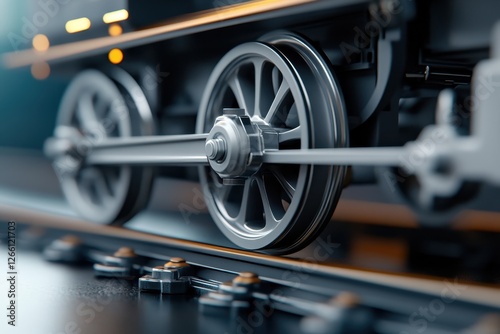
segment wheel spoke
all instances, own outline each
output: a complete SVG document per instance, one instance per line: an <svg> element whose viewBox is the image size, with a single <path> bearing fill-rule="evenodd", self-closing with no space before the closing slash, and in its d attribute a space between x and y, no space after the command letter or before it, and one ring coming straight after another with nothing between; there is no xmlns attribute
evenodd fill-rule
<svg viewBox="0 0 500 334"><path fill-rule="evenodd" d="M104 206L112 199L112 195L102 173L98 169L94 168L88 168L82 172L81 177L82 187L87 189L89 196L97 201L99 206ZM94 193L95 197L91 195Z"/></svg>
<svg viewBox="0 0 500 334"><path fill-rule="evenodd" d="M86 93L81 96L78 101L76 113L76 116L81 125L81 127L84 131L93 136L102 136L106 133L101 123L97 117L95 111L92 99L92 95L90 93Z"/></svg>
<svg viewBox="0 0 500 334"><path fill-rule="evenodd" d="M252 63L254 64L255 74L255 105L254 116L257 116L262 117L261 110L261 98L263 93L262 91L263 81L262 83L263 77L263 72L264 60L262 59L257 59Z"/></svg>
<svg viewBox="0 0 500 334"><path fill-rule="evenodd" d="M97 95L97 99L94 104L94 106L95 114L102 118L106 116L108 110L110 105L110 102L107 97L101 96L102 95Z"/></svg>
<svg viewBox="0 0 500 334"><path fill-rule="evenodd" d="M288 180L286 178L283 174L279 173L273 171L273 174L276 178L288 197L289 200L292 200L293 196L295 193L295 185L294 185Z"/></svg>
<svg viewBox="0 0 500 334"><path fill-rule="evenodd" d="M222 185L218 190L218 195L219 199L221 202L225 202L228 200L229 196L232 191L232 186L226 185Z"/></svg>
<svg viewBox="0 0 500 334"><path fill-rule="evenodd" d="M279 222L274 216L272 204L263 178L263 176L256 177L256 180L260 194L261 199L264 210L265 218L265 228L270 229L274 228Z"/></svg>
<svg viewBox="0 0 500 334"><path fill-rule="evenodd" d="M278 166L274 166L270 168L269 168L272 173L279 183L287 196L291 201L295 193L295 187L296 189L295 183L297 182L293 182L287 178L279 168Z"/></svg>
<svg viewBox="0 0 500 334"><path fill-rule="evenodd" d="M268 123L272 123L276 122L284 124L286 120L286 118L288 111L286 110L288 106L286 105L293 103L293 96L291 95L290 88L287 82L283 80L266 115L264 120Z"/></svg>
<svg viewBox="0 0 500 334"><path fill-rule="evenodd" d="M80 96L78 100L77 105L76 115L78 120L83 128L92 128L97 122L97 120L94 113L93 114L94 109L92 99L92 95L89 93L85 93Z"/></svg>
<svg viewBox="0 0 500 334"><path fill-rule="evenodd" d="M110 108L110 110L105 117L103 121L103 127L109 137L124 135L120 133L120 117L122 117L114 108Z"/></svg>
<svg viewBox="0 0 500 334"><path fill-rule="evenodd" d="M253 61L255 72L255 110L254 115L263 118L263 111L267 111L273 101L274 95L272 84L269 79L271 74L270 69L271 65L264 60L259 58Z"/></svg>
<svg viewBox="0 0 500 334"><path fill-rule="evenodd" d="M95 104L95 113L102 121L103 127L106 132L107 136L120 136L119 130L120 126L120 121L128 112L128 110L124 110L124 106L123 103L117 102L121 99L110 100L104 96L99 96Z"/></svg>
<svg viewBox="0 0 500 334"><path fill-rule="evenodd" d="M278 137L279 139L279 144L284 143L286 142L300 140L302 135L301 126L294 127L295 128L281 132L280 132Z"/></svg>
<svg viewBox="0 0 500 334"><path fill-rule="evenodd" d="M254 184L253 178L250 178L245 181L242 198L242 201L239 214L238 213L237 221L242 222L246 222L251 219L256 212L259 208L257 204L259 203L259 194L256 190Z"/></svg>
<svg viewBox="0 0 500 334"><path fill-rule="evenodd" d="M277 67L273 67L272 74L272 85L274 94L276 94L283 79L279 70Z"/></svg>
<svg viewBox="0 0 500 334"><path fill-rule="evenodd" d="M285 126L289 128L294 128L300 125L300 122L298 114L297 105L296 103L293 103L290 108L287 117Z"/></svg>
<svg viewBox="0 0 500 334"><path fill-rule="evenodd" d="M236 98L239 107L245 110L247 114L251 115L254 109L252 103L253 96L249 97L249 88L247 84L239 77L239 71L235 71L237 72L231 76L228 80L228 84Z"/></svg>
<svg viewBox="0 0 500 334"><path fill-rule="evenodd" d="M110 191L113 197L117 195L119 192L120 183L121 185L125 180L126 176L122 169L117 168L113 167L108 168L102 169L102 171L105 175Z"/></svg>

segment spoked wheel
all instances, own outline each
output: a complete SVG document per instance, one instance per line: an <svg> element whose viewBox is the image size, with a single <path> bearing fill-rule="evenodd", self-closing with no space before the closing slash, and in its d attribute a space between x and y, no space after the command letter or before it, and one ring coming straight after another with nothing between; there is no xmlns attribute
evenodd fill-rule
<svg viewBox="0 0 500 334"><path fill-rule="evenodd" d="M239 147L232 147L224 141L235 143L238 139L232 139L231 120L221 116L224 108L238 108L236 113L246 114L267 143L261 150L280 150L342 147L347 146L347 124L344 104L339 87L326 62L312 46L298 35L279 33L263 37L263 41L243 44L233 49L224 56L213 71L204 94L198 116L197 133L210 132L207 148L207 155L211 161L211 167L199 167L200 178L209 210L217 225L230 240L241 247L249 249L259 249L275 253L291 252L304 246L317 235L329 220L340 195L345 168L326 166L298 165L269 164L265 163L243 166L244 172L238 170L237 174L246 177L233 179L227 169L238 168L226 165L234 162L237 166ZM250 162L258 161L259 154L251 153ZM223 159L217 152L227 152ZM250 126L243 122L243 129ZM229 114L234 113L234 109L229 109Z"/></svg>
<svg viewBox="0 0 500 334"><path fill-rule="evenodd" d="M152 168L123 166L87 166L83 158L92 146L112 137L120 138L134 136L152 135L154 131L152 114L145 97L139 86L129 74L117 68L111 72L111 78L96 70L87 70L78 75L72 82L66 91L60 106L55 133L56 138L76 143L69 153L59 157L54 163L65 197L77 213L89 220L102 224L121 224L145 206L149 196L153 173Z"/></svg>

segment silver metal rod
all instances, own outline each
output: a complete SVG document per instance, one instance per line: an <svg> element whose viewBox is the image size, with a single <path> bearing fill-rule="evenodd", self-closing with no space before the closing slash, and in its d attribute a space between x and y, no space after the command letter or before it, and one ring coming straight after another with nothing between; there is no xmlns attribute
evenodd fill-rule
<svg viewBox="0 0 500 334"><path fill-rule="evenodd" d="M90 151L85 160L85 164L98 165L176 165L180 166L201 165L208 165L208 161L205 152L205 142L208 134L195 134L191 135L153 136L119 138L112 138L106 139L92 145Z"/></svg>
<svg viewBox="0 0 500 334"><path fill-rule="evenodd" d="M402 147L376 147L372 148L333 148L323 149L293 150L265 151L263 159L264 163L279 164L306 164L329 165L347 165L394 166L401 165L406 154L406 148Z"/></svg>
<svg viewBox="0 0 500 334"><path fill-rule="evenodd" d="M108 138L92 145L86 156L85 163L92 165L174 165L179 166L202 165L208 165L208 160L205 151L205 142L208 134L194 134L188 135L153 136L120 138ZM307 164L330 165L348 165L391 166L401 165L407 151L405 147L376 147L372 148L339 148L296 150L264 151L263 163L278 164Z"/></svg>

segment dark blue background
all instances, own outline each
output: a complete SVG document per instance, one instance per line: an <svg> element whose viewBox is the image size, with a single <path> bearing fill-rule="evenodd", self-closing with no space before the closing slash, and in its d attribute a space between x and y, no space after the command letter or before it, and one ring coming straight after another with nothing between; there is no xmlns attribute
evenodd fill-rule
<svg viewBox="0 0 500 334"><path fill-rule="evenodd" d="M47 80L39 81L33 78L29 67L21 69L11 70L5 69L0 62L0 147L6 147L36 149L41 149L45 138L52 134L60 98L67 84L67 80L51 76ZM23 1L1 1L0 8L0 58L3 53L13 51L8 38L9 32L17 33L21 32L22 20L27 4Z"/></svg>

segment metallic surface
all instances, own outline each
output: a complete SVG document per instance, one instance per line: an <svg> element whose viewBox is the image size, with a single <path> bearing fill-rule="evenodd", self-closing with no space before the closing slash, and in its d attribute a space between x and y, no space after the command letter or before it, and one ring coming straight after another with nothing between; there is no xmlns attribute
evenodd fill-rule
<svg viewBox="0 0 500 334"><path fill-rule="evenodd" d="M416 297L419 293L422 301L427 302L435 296L440 296L443 289L443 280L413 275L395 274L350 268L345 266L317 263L312 267L307 266L311 263L305 260L274 256L169 238L127 230L116 227L91 225L83 222L73 221L68 225L68 219L41 213L29 225L66 233L77 233L86 244L101 249L109 249L126 241L135 248L137 253L142 256L150 255L157 259L167 261L172 257L168 254L180 255L184 258L189 258L189 263L208 268L212 268L235 275L246 270L258 273L261 281L276 282L307 291L334 295L335 291L347 290L363 296L364 303L371 304L376 302L395 310L413 312L412 305L403 303L396 307L391 301L390 296L393 296L403 289L411 296ZM462 292L455 303L473 303L490 307L500 308L500 293L497 288L473 284L467 285L455 281L450 283ZM287 281L283 276L283 271L309 276L298 286L295 281Z"/></svg>
<svg viewBox="0 0 500 334"><path fill-rule="evenodd" d="M291 150L275 152L266 152L263 159L265 163L278 164L300 164L306 161L311 164L326 165L379 165L383 166L392 165L399 165L406 156L407 152L404 148L396 147L377 147L373 148L345 148L325 149L303 150Z"/></svg>
<svg viewBox="0 0 500 334"><path fill-rule="evenodd" d="M218 0L210 5L225 7L181 17L151 28L123 21L124 35L63 45L53 35L46 37L54 47L4 55L5 65L15 68L33 63L32 76L42 79L35 70L42 65L58 76L101 65L110 46L128 49L119 66L128 70L85 71L88 80L66 97L55 136L46 142L46 152L57 168L48 172L41 157L30 151L21 159L1 158L0 221L17 220L22 268L21 309L30 311L29 326L39 326L57 288L65 298L77 303L99 295L118 299L111 307L104 307L85 331L96 332L109 331L108 324L122 323L119 332L241 332L241 321L261 316L266 326L251 325L246 332L329 333L416 333L419 323L430 334L500 333L499 261L498 256L500 161L499 154L500 24L491 45L485 39L498 15L471 11L465 0L428 1L264 0L234 5ZM158 176L150 206L124 226L95 226L88 221L123 223L147 204L154 168ZM66 322L80 306L68 303L63 313L54 309L56 322ZM80 218L66 206L56 180L60 178L69 202L80 204ZM40 251L49 262L39 266L22 248ZM118 291L128 298L117 298L114 287L102 287L103 280L126 282ZM392 205L384 199L377 181L392 192ZM478 0L476 7L498 8L494 0ZM439 215L443 223L438 225L428 213ZM62 332L57 328L37 328L45 332ZM59 278L65 270L70 275L65 283ZM189 12L191 0L184 3L183 12ZM460 37L460 43L447 43L447 39ZM397 203L410 202L416 211ZM195 183L197 169L203 182ZM5 232L0 231L0 243L5 240ZM195 306L187 313L182 305ZM74 40L91 36L81 33ZM72 180L77 186L66 190Z"/></svg>
<svg viewBox="0 0 500 334"><path fill-rule="evenodd" d="M207 134L199 134L197 135L150 136L143 136L135 138L121 138L105 139L92 146L90 151L85 159L85 163L89 165L140 165L144 166L159 165L176 165L180 166L193 165L204 165L208 164L204 149Z"/></svg>
<svg viewBox="0 0 500 334"><path fill-rule="evenodd" d="M338 87L329 85L334 81L324 81L333 78L312 47L298 37L288 43L289 35L280 35L282 40L276 37L276 46L260 43L247 43L234 48L225 55L213 71L202 100L198 116L197 133L212 130L212 125L225 107L237 107L245 110L252 123L266 125L278 133L279 151L297 148L333 147L346 145L345 113ZM316 167L304 165L286 169L273 165L264 165L248 178L243 186L226 184L209 168L200 168L200 177L210 212L216 223L226 236L238 245L250 249L266 248L270 251L286 252L301 246L305 240L311 239L329 217L338 197L342 185L343 169L338 167ZM229 145L234 138L225 138ZM305 220L308 224L298 223Z"/></svg>
<svg viewBox="0 0 500 334"><path fill-rule="evenodd" d="M153 119L146 98L133 78L121 70L115 68L111 75L116 81L95 70L85 71L75 78L66 92L60 107L55 134L55 138L60 137L64 140L75 141L74 150L55 157L54 166L67 199L75 210L84 217L99 223L120 223L127 219L146 204L149 195L153 172L150 168L121 166L111 167L84 166L84 156L92 146L111 137L129 137L135 135L152 135L154 130ZM53 139L48 146L57 142Z"/></svg>

